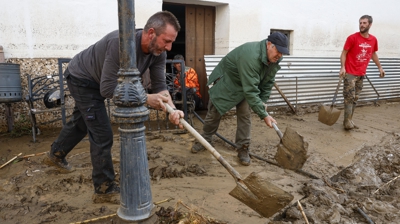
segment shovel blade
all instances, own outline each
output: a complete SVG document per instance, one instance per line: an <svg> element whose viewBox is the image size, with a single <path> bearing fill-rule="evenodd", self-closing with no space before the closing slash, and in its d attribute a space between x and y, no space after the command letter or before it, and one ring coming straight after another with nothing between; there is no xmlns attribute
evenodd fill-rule
<svg viewBox="0 0 400 224"><path fill-rule="evenodd" d="M280 144L278 144L278 149L275 155L275 159L282 168L294 170L301 169L305 163L308 158L307 152L308 150L308 142L303 139L305 138L296 131L289 127L287 127Z"/></svg>
<svg viewBox="0 0 400 224"><path fill-rule="evenodd" d="M319 121L324 124L331 126L331 125L335 124L338 119L340 115L341 111L331 106L326 106L322 105L320 108L319 112L318 121Z"/></svg>
<svg viewBox="0 0 400 224"><path fill-rule="evenodd" d="M244 186L239 183L229 194L251 208L262 216L267 218L270 217L285 207L293 200L294 196L278 187L274 185L258 174L252 172L247 178L243 180Z"/></svg>

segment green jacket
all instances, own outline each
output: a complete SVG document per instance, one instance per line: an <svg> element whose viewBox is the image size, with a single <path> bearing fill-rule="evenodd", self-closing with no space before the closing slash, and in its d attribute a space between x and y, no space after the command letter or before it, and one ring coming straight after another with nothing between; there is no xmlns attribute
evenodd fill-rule
<svg viewBox="0 0 400 224"><path fill-rule="evenodd" d="M209 78L207 85L215 84L209 90L209 95L212 102L220 114L222 115L242 101L245 98L253 111L262 119L268 116L263 103L266 103L270 96L271 90L274 84L276 72L281 68L278 63L282 60L282 58L276 63L268 64L266 44L266 39L259 42L248 42L234 49L225 56L214 69Z"/></svg>

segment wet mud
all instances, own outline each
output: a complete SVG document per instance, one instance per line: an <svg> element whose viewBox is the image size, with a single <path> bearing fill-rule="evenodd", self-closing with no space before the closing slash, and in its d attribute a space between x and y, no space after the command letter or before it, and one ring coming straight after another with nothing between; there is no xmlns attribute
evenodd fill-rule
<svg viewBox="0 0 400 224"><path fill-rule="evenodd" d="M288 127L285 132L282 139L281 143L277 146L278 150L274 158L278 163L282 167L286 169L297 170L302 168L308 157L307 152L308 146L308 142L303 139L305 138L296 131L289 127Z"/></svg>
<svg viewBox="0 0 400 224"><path fill-rule="evenodd" d="M293 200L269 218L264 218L251 208L228 194L237 186L232 177L210 153L205 151L194 154L189 151L195 139L186 132L154 131L145 133L153 202L157 204L157 215L161 223L251 223L258 224L273 223L292 224L305 223L305 219L297 205L297 200L301 203L305 216L310 223L368 223L367 217L375 223L400 223L400 177L400 117L398 113L400 102L381 102L378 106L374 104L357 107L354 118L360 129L345 132L341 124L342 117L331 127L318 122L318 106L300 107L297 116L287 110L271 109L270 113L278 122L279 127L283 130L289 127L301 134L309 145L306 153L307 159L301 169L314 175L319 179L314 179L260 160L253 158L250 166L243 166L239 163L235 149L216 137L212 141L216 149L244 178L254 172L272 184L294 196ZM0 165L20 153L24 155L38 154L24 159L19 158L0 169L0 223L10 224L19 223L76 223L86 220L92 220L85 223L115 223L115 214L120 205L109 203L93 203L92 199L94 191L91 177L92 169L89 150L89 142L85 138L66 158L74 168L74 172L65 174L43 163L45 156L41 153L49 150L52 142L57 136L59 129L43 130L36 143L32 143L32 136L27 135L15 138L0 132ZM257 116L252 116L252 138L250 148L251 152L274 162L280 140L274 130L266 127ZM236 117L233 112L222 119L218 132L231 141L235 140ZM119 137L116 125L114 131L113 161L117 179L119 180ZM194 128L201 131L201 123L194 118Z"/></svg>
<svg viewBox="0 0 400 224"><path fill-rule="evenodd" d="M354 158L354 163L344 169L337 174L328 179L323 178L305 183L301 191L304 197L301 201L304 211L310 223L368 223L368 219L376 223L400 223L400 181L398 181L400 168L400 136L397 134L393 134L384 139L381 144L372 146L366 146L357 152ZM296 206L292 206L280 216L275 218L276 220L295 223L304 219ZM282 223L280 222L271 222L274 223Z"/></svg>

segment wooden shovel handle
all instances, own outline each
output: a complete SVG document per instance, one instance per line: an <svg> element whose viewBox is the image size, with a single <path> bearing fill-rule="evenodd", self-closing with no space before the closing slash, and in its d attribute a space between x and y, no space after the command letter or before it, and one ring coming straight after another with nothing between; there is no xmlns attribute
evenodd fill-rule
<svg viewBox="0 0 400 224"><path fill-rule="evenodd" d="M180 122L184 127L187 130L205 147L208 151L210 151L213 156L226 168L231 175L235 178L236 182L241 182L242 178L238 172L220 155L203 137L189 124L182 118L180 118ZM166 103L163 104L166 106L168 114L169 113L173 113L174 111L171 106Z"/></svg>
<svg viewBox="0 0 400 224"><path fill-rule="evenodd" d="M338 91L340 87L342 79L342 76L340 76L338 84L336 88L335 93L333 98L331 107L333 107L334 104L336 100Z"/></svg>

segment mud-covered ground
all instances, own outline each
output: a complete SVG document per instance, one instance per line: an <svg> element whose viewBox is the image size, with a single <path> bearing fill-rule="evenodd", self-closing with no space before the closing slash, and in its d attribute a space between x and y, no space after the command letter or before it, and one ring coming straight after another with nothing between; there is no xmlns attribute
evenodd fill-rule
<svg viewBox="0 0 400 224"><path fill-rule="evenodd" d="M353 119L360 128L349 132L342 129L343 114L333 126L328 126L318 122L318 106L299 108L297 116L281 109L270 111L282 132L289 126L303 136L308 143L308 159L301 169L319 178L314 179L254 158L250 167L239 165L234 149L226 143L216 137L214 141L214 147L244 178L254 171L276 186L292 194L294 198L290 204L270 218L262 218L259 214L228 194L237 185L232 177L209 152L205 151L197 154L191 154L190 149L194 139L190 134L179 131L165 131L165 125L161 124L161 132L154 128L146 136L153 202L161 202L157 207L157 215L163 223L256 223L306 223L304 218L297 205L298 200L301 204L309 223L368 223L367 218L376 223L400 223L400 182L397 178L400 174L400 105L399 101L389 102L382 101L377 104L368 104L357 108ZM89 142L85 138L66 158L77 169L74 173L62 174L42 163L43 155L34 156L24 159L20 158L0 169L0 223L76 223L92 219L92 223L115 223L118 204L92 204L93 189L91 179L91 167L89 151ZM18 154L27 155L48 151L59 130L42 130L37 142L33 144L31 136L12 137L7 133L0 133L0 164L3 164ZM254 114L253 118L251 152L274 162L279 138L274 130L267 128ZM235 114L233 113L222 120L219 133L230 140L234 140L236 124ZM113 155L116 174L119 174L119 134L115 125ZM201 130L201 123L194 117L194 128Z"/></svg>

